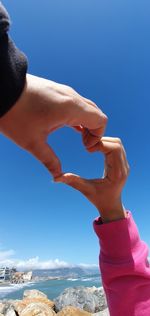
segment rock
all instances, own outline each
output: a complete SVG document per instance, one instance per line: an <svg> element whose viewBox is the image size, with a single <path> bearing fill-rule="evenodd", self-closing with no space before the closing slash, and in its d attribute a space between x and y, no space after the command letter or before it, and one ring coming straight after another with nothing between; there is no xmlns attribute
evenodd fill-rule
<svg viewBox="0 0 150 316"><path fill-rule="evenodd" d="M5 303L2 311L2 314L6 316L16 316L16 314L12 305L8 303L6 303L6 305Z"/></svg>
<svg viewBox="0 0 150 316"><path fill-rule="evenodd" d="M91 313L89 313L85 311L83 311L74 307L69 306L64 308L60 311L60 312L55 315L60 316L91 316Z"/></svg>
<svg viewBox="0 0 150 316"><path fill-rule="evenodd" d="M54 315L56 316L56 313L49 307L45 304L43 303L32 303L28 305L27 306L27 307L23 309L21 313L20 312L20 316L54 316Z"/></svg>
<svg viewBox="0 0 150 316"><path fill-rule="evenodd" d="M4 303L0 303L0 314L3 314L3 312L5 305Z"/></svg>
<svg viewBox="0 0 150 316"><path fill-rule="evenodd" d="M41 298L47 298L47 295L42 292L38 290L32 289L34 290L25 290L23 296L23 298L34 298L32 297L37 298L43 297Z"/></svg>
<svg viewBox="0 0 150 316"><path fill-rule="evenodd" d="M55 303L44 297L38 297L40 298L36 297L28 297L26 298L25 298L21 301L14 301L13 305L16 312L19 314L29 305L32 303L43 303L49 307L49 308L53 309L55 305Z"/></svg>
<svg viewBox="0 0 150 316"><path fill-rule="evenodd" d="M30 303L35 303L37 302L46 304L48 307L53 309L55 305L56 304L52 301L44 297L40 297L36 298L38 297L29 298L31 297L25 299L24 298L22 302L27 305L32 304Z"/></svg>
<svg viewBox="0 0 150 316"><path fill-rule="evenodd" d="M10 307L7 311L5 315L6 316L16 316L16 314L13 308L14 307Z"/></svg>
<svg viewBox="0 0 150 316"><path fill-rule="evenodd" d="M68 288L64 290L62 294L55 299L55 308L58 313L63 307L69 306L73 306L82 310L84 310L91 313L95 313L104 310L107 306L104 292L103 288L89 287L91 288L85 287L78 287L74 288Z"/></svg>
<svg viewBox="0 0 150 316"><path fill-rule="evenodd" d="M19 300L21 301L18 300L16 301L15 301L12 303L14 308L14 309L17 313L18 314L20 315L23 310L27 305L22 302L24 301Z"/></svg>
<svg viewBox="0 0 150 316"><path fill-rule="evenodd" d="M108 308L100 312L92 314L92 316L110 316L108 309Z"/></svg>

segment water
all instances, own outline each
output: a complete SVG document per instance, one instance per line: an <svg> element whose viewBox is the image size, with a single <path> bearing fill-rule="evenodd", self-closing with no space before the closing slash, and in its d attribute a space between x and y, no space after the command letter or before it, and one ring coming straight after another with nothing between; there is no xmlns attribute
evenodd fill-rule
<svg viewBox="0 0 150 316"><path fill-rule="evenodd" d="M92 286L99 287L103 284L101 284L100 276L98 275L90 275L92 276L88 276L79 278L70 278L62 280L50 280L37 282L33 283L29 283L25 285L24 284L7 286L0 286L0 299L22 299L24 290L29 289L36 289L41 291L45 293L48 297L48 298L52 300L58 296L65 288L81 286L90 287Z"/></svg>

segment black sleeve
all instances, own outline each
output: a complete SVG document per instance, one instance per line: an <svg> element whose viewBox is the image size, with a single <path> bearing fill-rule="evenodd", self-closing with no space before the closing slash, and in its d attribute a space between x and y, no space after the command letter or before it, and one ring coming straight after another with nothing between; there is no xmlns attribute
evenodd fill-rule
<svg viewBox="0 0 150 316"><path fill-rule="evenodd" d="M0 117L2 117L15 103L20 96L23 90L25 83L26 79L27 65L27 59L25 55L16 47L14 43L11 39L8 34L10 23L10 19L8 13L0 1Z"/></svg>

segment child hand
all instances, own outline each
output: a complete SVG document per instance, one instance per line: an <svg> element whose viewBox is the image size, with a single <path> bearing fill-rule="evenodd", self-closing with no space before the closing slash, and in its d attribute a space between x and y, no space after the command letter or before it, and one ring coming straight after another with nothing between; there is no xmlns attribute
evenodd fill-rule
<svg viewBox="0 0 150 316"><path fill-rule="evenodd" d="M125 151L120 139L116 138L107 137L103 137L99 142L96 149L103 153L105 157L105 161L104 174L103 178L98 179L94 179L88 180L89 179L84 179L77 175L69 173L64 174L60 177L55 180L58 182L62 182L78 190L87 197L87 199L95 205L99 211L103 222L111 221L126 217L126 216L121 200L121 193L124 186L129 173L129 167Z"/></svg>

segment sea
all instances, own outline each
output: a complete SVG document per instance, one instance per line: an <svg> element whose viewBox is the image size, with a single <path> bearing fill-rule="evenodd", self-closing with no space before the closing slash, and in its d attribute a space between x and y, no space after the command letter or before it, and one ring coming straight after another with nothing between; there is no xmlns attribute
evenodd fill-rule
<svg viewBox="0 0 150 316"><path fill-rule="evenodd" d="M45 280L41 281L31 282L24 284L3 285L0 285L0 300L7 299L22 299L23 297L23 292L27 289L36 289L41 291L47 295L49 299L53 300L57 297L62 293L64 289L71 287L77 287L79 286L90 287L94 286L98 288L102 286L102 285L99 273L94 275L90 275L76 278L69 278L54 280Z"/></svg>

